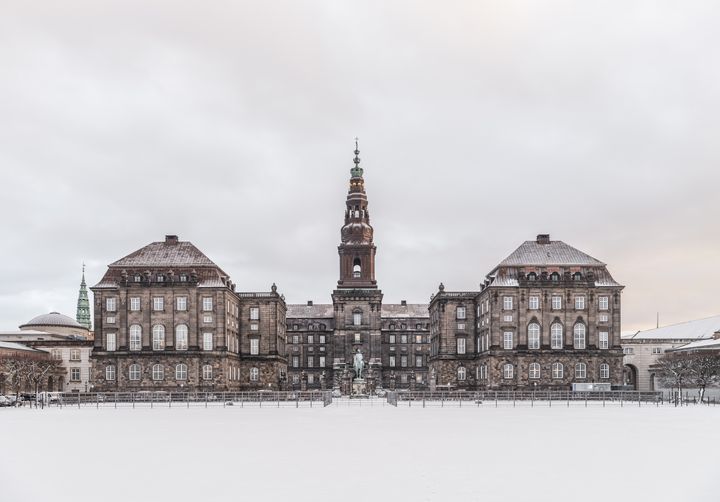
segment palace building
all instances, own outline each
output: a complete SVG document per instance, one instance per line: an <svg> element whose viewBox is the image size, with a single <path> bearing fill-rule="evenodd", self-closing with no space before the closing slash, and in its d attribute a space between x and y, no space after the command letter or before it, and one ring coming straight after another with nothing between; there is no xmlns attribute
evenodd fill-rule
<svg viewBox="0 0 720 502"><path fill-rule="evenodd" d="M95 296L93 375L96 390L164 390L335 389L347 395L353 391L353 358L359 351L366 364L363 376L369 393L379 389L433 390L438 389L568 390L575 384L622 385L623 374L620 339L620 298L623 287L614 280L603 262L545 234L522 245L490 271L477 291L449 292L441 285L429 304L385 304L375 273L376 250L357 143L338 246L339 278L328 304L286 304L274 285L269 292L239 293L227 274L191 243L172 236L148 245L109 265L105 276L92 290Z"/></svg>

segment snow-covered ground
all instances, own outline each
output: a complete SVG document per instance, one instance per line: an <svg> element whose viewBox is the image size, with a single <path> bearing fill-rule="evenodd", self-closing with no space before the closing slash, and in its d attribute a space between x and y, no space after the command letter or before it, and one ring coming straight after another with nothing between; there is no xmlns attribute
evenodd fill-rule
<svg viewBox="0 0 720 502"><path fill-rule="evenodd" d="M325 408L212 407L206 408L128 408L0 409L0 498L1 502L36 501L149 501L197 502L286 500L379 501L580 501L619 502L628 500L714 502L720 500L720 483L717 476L717 455L720 438L720 407L574 406L533 407L411 407L369 406L366 401L362 407L335 405Z"/></svg>

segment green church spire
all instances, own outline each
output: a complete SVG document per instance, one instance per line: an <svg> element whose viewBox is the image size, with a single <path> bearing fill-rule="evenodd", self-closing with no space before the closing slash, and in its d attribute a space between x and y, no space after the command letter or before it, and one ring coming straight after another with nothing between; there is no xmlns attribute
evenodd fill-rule
<svg viewBox="0 0 720 502"><path fill-rule="evenodd" d="M353 160L355 166L351 170L351 176L354 178L359 178L363 176L363 169L359 165L360 163L358 143L358 139L356 136L355 141L355 148L354 152L355 156Z"/></svg>
<svg viewBox="0 0 720 502"><path fill-rule="evenodd" d="M91 324L90 309L86 284L84 272L85 272L85 265L83 262L82 273L82 278L78 297L76 317L77 322L89 330L91 329Z"/></svg>

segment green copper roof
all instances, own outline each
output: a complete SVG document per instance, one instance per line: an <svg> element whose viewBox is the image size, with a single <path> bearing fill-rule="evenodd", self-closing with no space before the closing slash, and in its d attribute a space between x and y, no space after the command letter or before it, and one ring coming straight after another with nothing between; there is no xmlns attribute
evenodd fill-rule
<svg viewBox="0 0 720 502"><path fill-rule="evenodd" d="M356 177L362 177L364 170L359 166L360 162L358 145L358 141L356 137L355 142L355 148L354 152L355 156L353 161L355 165L351 170L351 176L355 178Z"/></svg>
<svg viewBox="0 0 720 502"><path fill-rule="evenodd" d="M76 321L81 325L89 330L91 329L91 322L89 301L84 273L85 266L83 263L83 270L79 293L78 297L76 317Z"/></svg>

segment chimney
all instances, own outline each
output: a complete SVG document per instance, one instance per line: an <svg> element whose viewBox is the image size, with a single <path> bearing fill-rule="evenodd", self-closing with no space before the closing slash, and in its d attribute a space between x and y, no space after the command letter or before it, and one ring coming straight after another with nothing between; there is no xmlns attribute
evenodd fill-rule
<svg viewBox="0 0 720 502"><path fill-rule="evenodd" d="M311 300L307 301L307 306L313 306L313 302L314 301Z"/></svg>
<svg viewBox="0 0 720 502"><path fill-rule="evenodd" d="M401 300L401 306L407 306L407 301L405 300Z"/></svg>
<svg viewBox="0 0 720 502"><path fill-rule="evenodd" d="M178 243L178 236L176 235L166 235L165 238L165 243L168 244L173 245Z"/></svg>
<svg viewBox="0 0 720 502"><path fill-rule="evenodd" d="M550 235L548 234L538 234L537 237L536 242L539 244L549 244L550 242Z"/></svg>

